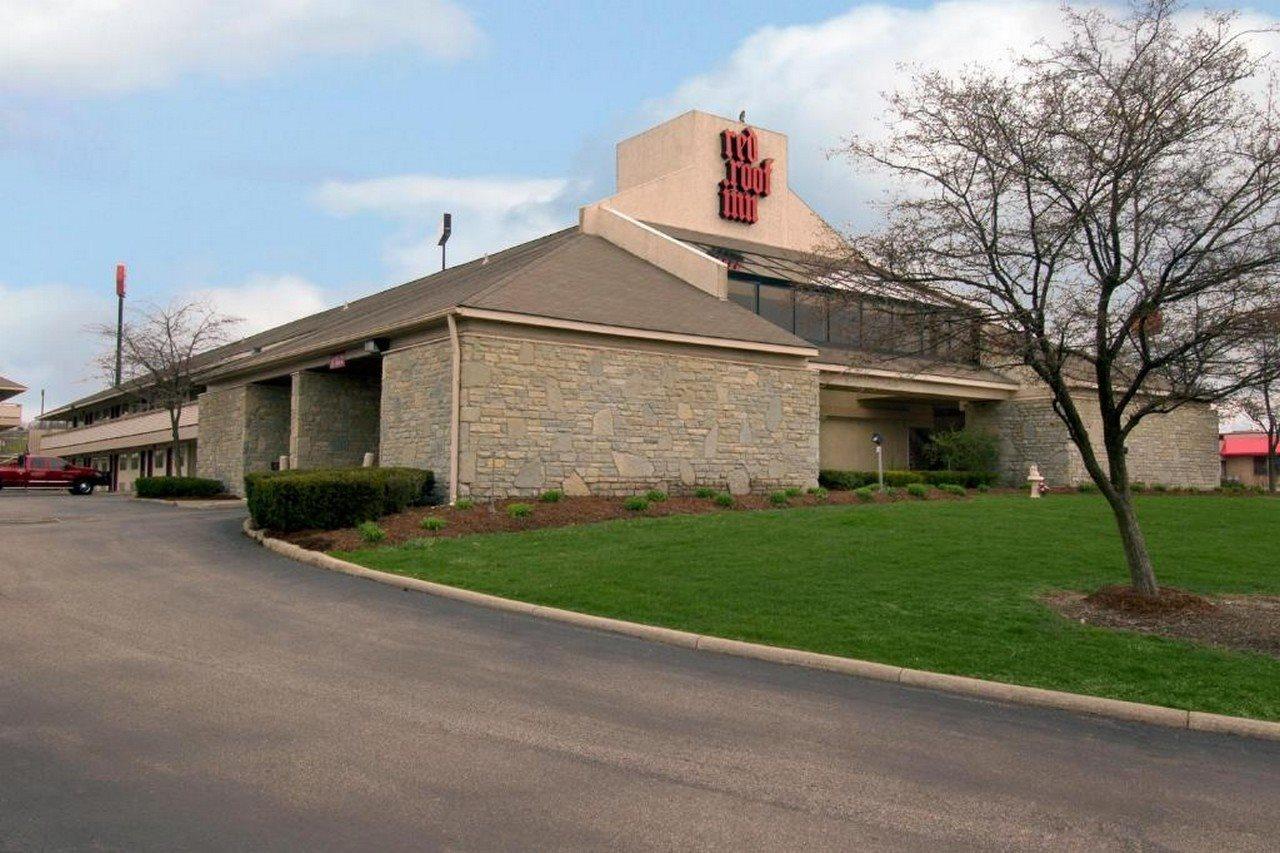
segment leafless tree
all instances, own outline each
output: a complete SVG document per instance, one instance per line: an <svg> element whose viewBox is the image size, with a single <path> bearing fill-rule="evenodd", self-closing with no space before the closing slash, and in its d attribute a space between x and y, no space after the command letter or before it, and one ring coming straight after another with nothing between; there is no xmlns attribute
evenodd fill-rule
<svg viewBox="0 0 1280 853"><path fill-rule="evenodd" d="M886 206L886 228L852 242L873 281L928 287L971 307L994 334L987 344L1028 369L1051 391L1053 406L1118 523L1133 587L1140 595L1159 593L1152 561L1131 499L1125 441L1144 418L1193 403L1219 401L1259 381L1265 370L1236 356L1251 327L1277 305L1276 275L1280 260L1280 136L1265 63L1232 13L1206 15L1197 25L1174 20L1176 7L1157 0L1120 15L1063 7L1069 35L1062 43L1037 45L1003 71L978 67L952 75L926 70L888 100L889 131L883 143L855 136L846 149L854 163L894 175L900 191ZM1094 411L1100 416L1100 437L1086 428Z"/></svg>
<svg viewBox="0 0 1280 853"><path fill-rule="evenodd" d="M1259 375L1255 383L1242 389L1235 407L1244 415L1266 436L1266 471L1268 490L1274 493L1277 489L1277 453L1280 448L1280 316L1268 318L1255 338L1245 344L1242 356L1253 365Z"/></svg>
<svg viewBox="0 0 1280 853"><path fill-rule="evenodd" d="M150 406L167 410L170 421L172 473L180 476L180 420L183 407L193 400L197 386L198 355L227 342L241 319L221 314L206 302L196 301L172 301L167 306L149 305L133 313L125 322L122 338L122 387ZM93 328L112 347L98 358L99 374L114 381L116 327L104 325Z"/></svg>

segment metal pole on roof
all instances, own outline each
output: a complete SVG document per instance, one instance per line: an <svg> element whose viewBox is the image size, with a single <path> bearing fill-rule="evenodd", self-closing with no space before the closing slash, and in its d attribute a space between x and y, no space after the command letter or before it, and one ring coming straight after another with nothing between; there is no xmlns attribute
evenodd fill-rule
<svg viewBox="0 0 1280 853"><path fill-rule="evenodd" d="M446 211L443 215L441 235L438 240L438 245L441 249L441 270L446 269L446 245L451 235L452 214Z"/></svg>

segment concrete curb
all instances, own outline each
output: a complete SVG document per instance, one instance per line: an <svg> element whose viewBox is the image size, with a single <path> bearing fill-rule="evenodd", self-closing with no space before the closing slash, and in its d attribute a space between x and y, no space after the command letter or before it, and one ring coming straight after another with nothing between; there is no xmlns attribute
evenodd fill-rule
<svg viewBox="0 0 1280 853"><path fill-rule="evenodd" d="M222 508L243 507L246 503L243 498L234 500L225 499L219 500L181 500L144 498L134 497L130 500L154 504L173 506L188 509L203 509Z"/></svg>
<svg viewBox="0 0 1280 853"><path fill-rule="evenodd" d="M573 625L703 651L845 674L991 700L1073 712L1168 727L1280 741L1280 723L1254 719L1213 714L919 670L873 662L704 635L543 606L375 570L275 539L252 527L250 518L242 523L245 535L278 554L316 567L489 608L540 617Z"/></svg>

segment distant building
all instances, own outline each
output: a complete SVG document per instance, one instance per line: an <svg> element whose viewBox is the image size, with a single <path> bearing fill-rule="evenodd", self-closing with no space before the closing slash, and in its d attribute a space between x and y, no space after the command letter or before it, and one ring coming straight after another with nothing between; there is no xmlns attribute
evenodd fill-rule
<svg viewBox="0 0 1280 853"><path fill-rule="evenodd" d="M26 387L0 375L0 431L20 427L22 423L22 409L21 404L6 402L8 400L26 391Z"/></svg>
<svg viewBox="0 0 1280 853"><path fill-rule="evenodd" d="M1248 486L1267 486L1266 460L1267 452L1267 436L1260 432L1237 432L1220 435L1220 452L1223 480L1240 482ZM1276 469L1280 473L1280 457L1275 461Z"/></svg>

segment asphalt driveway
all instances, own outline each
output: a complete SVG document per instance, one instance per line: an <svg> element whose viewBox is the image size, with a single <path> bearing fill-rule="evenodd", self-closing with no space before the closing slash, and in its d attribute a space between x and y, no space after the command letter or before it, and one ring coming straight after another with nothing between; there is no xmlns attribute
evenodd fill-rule
<svg viewBox="0 0 1280 853"><path fill-rule="evenodd" d="M242 538L240 509L191 510L137 503L123 497L0 492L0 849L176 849L813 848L1273 849L1280 834L1280 744L1098 720L684 650L450 602L292 563Z"/></svg>

